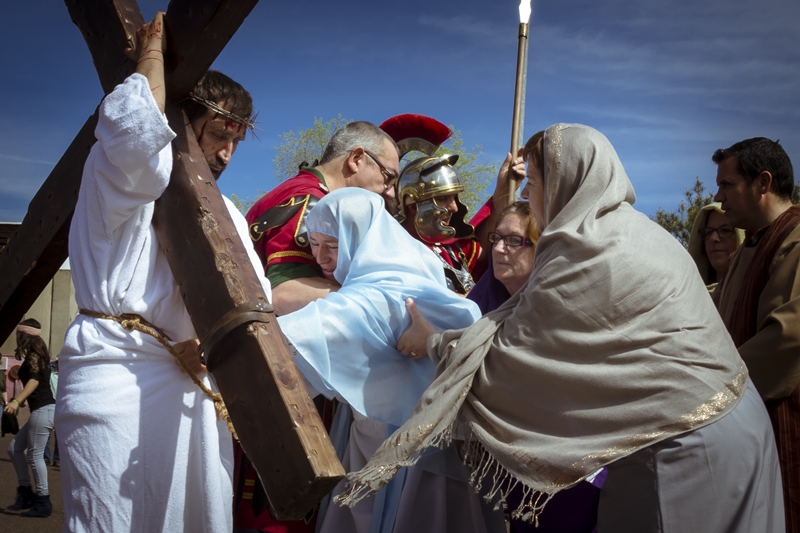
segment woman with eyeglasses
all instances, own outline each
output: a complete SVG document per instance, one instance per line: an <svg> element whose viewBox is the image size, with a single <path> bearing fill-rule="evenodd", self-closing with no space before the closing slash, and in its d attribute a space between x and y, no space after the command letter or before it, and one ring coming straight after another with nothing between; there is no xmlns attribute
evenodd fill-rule
<svg viewBox="0 0 800 533"><path fill-rule="evenodd" d="M688 245L688 250L695 262L708 291L712 293L727 271L729 260L733 252L743 243L745 235L743 230L731 226L725 216L720 203L712 203L702 208L694 221Z"/></svg>
<svg viewBox="0 0 800 533"><path fill-rule="evenodd" d="M532 271L535 252L535 245L539 238L539 234L533 214L527 201L519 201L511 204L501 211L495 230L488 235L488 241L492 244L491 255L487 270L472 290L468 293L467 298L477 303L484 315L503 303L523 285Z"/></svg>
<svg viewBox="0 0 800 533"><path fill-rule="evenodd" d="M492 258L494 277L503 284L510 295L515 294L527 280L533 268L535 249L535 244L539 237L533 213L528 203L519 201L513 203L503 210L495 231L489 234L489 241L492 245Z"/></svg>

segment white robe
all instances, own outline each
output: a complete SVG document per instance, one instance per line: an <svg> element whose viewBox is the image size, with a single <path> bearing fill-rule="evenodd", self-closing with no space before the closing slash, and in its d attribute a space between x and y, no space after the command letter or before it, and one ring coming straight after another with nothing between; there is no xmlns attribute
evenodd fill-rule
<svg viewBox="0 0 800 533"><path fill-rule="evenodd" d="M217 422L213 403L179 368L171 355L150 335L124 330L118 323L79 315L69 328L60 357L60 377L56 418L62 462L62 481L65 512L64 531L187 532L229 532L232 528L232 439L223 422ZM171 140L175 137L152 97L147 79L135 73L104 99L96 132L97 141L87 160L70 232L69 250L78 307L114 316L135 312L163 330L175 343L197 337L151 223L155 203L167 186L172 166ZM226 197L226 204L269 298L271 294L260 263L249 241L245 219ZM204 376L205 384L215 390L214 381Z"/></svg>

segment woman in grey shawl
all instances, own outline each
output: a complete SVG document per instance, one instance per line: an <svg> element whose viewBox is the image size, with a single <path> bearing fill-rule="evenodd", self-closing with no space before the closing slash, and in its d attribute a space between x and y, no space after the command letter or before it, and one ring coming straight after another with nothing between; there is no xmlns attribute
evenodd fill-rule
<svg viewBox="0 0 800 533"><path fill-rule="evenodd" d="M570 487L607 465L609 473L602 492L598 520L599 531L783 532L783 507L777 456L767 413L691 259L673 237L632 207L636 195L615 151L605 136L587 126L559 124L545 130L541 166L528 159L530 202L542 230L531 278L502 306L465 330L430 333L421 316L397 347L406 354L416 347L420 333L427 339L428 354L437 364L437 377L418 404L410 420L383 444L362 471L350 475L351 489L338 500L349 505L385 484L403 466L414 464L423 449L463 439L463 455L473 470L473 485L499 501L520 482L528 495L513 513L533 521L552 494Z"/></svg>

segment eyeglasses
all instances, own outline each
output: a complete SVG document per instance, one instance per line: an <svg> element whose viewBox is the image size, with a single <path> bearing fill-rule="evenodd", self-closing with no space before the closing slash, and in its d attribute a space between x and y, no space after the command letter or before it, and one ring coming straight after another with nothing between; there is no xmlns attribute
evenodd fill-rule
<svg viewBox="0 0 800 533"><path fill-rule="evenodd" d="M399 177L392 171L382 164L375 155L365 149L364 152L379 166L381 173L385 180L385 184L384 182L386 188L392 187Z"/></svg>
<svg viewBox="0 0 800 533"><path fill-rule="evenodd" d="M502 240L508 246L514 247L527 246L532 246L534 243L530 239L516 235L502 235L496 232L491 232L488 236L489 242L493 244L499 243Z"/></svg>
<svg viewBox="0 0 800 533"><path fill-rule="evenodd" d="M720 239L730 238L735 232L734 228L728 225L724 225L717 228L706 227L700 231L701 237L705 240L709 240L712 236L716 232Z"/></svg>

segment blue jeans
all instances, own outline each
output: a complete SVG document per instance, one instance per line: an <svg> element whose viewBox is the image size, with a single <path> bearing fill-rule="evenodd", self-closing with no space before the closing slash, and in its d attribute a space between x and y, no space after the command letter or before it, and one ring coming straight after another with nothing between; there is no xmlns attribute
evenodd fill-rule
<svg viewBox="0 0 800 533"><path fill-rule="evenodd" d="M8 453L16 472L19 486L31 486L28 465L30 465L36 485L36 494L40 496L49 495L47 472L43 457L44 447L53 429L53 422L55 405L51 404L32 411L29 419L9 445ZM24 453L27 448L27 461Z"/></svg>
<svg viewBox="0 0 800 533"><path fill-rule="evenodd" d="M54 443L54 449L52 454L52 458L54 463L60 462L60 457L58 445L57 436L54 430L50 438L49 436L44 449L44 461L50 461L51 457L50 446L51 438Z"/></svg>

